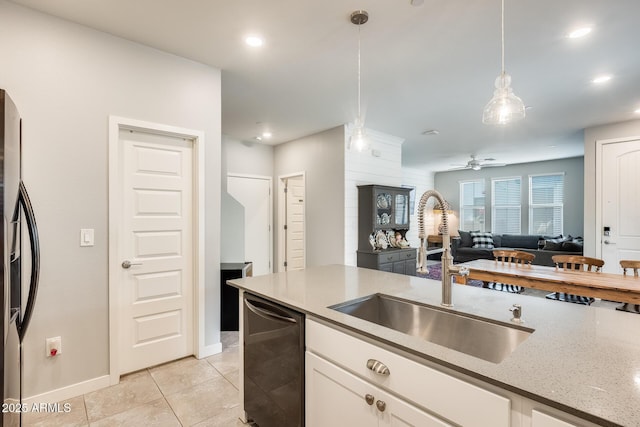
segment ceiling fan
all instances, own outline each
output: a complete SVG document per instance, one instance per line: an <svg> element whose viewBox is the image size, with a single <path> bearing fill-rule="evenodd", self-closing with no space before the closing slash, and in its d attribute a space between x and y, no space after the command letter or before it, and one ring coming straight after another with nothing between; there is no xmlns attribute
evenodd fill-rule
<svg viewBox="0 0 640 427"><path fill-rule="evenodd" d="M449 170L461 170L465 169L480 170L487 167L500 167L507 165L504 163L485 163L488 162L492 162L497 159L491 158L478 159L476 155L471 155L471 160L468 161L466 165L458 165L462 167L453 168Z"/></svg>

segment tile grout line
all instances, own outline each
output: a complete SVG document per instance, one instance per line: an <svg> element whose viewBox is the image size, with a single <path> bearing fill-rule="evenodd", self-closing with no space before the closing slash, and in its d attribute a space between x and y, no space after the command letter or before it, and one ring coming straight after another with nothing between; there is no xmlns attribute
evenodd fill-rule
<svg viewBox="0 0 640 427"><path fill-rule="evenodd" d="M182 427L186 427L180 419L176 413L174 409L168 400L164 392L160 386L157 382L155 378L151 373L150 368L146 368L150 376L154 382L154 383L159 390L162 396L162 398L165 402L171 411L177 421Z"/></svg>

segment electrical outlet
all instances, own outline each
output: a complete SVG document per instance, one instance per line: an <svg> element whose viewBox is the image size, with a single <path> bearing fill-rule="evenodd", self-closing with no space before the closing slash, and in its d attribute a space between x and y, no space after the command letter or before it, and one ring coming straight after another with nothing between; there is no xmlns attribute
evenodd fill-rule
<svg viewBox="0 0 640 427"><path fill-rule="evenodd" d="M62 353L61 338L59 335L58 337L46 338L46 357L52 357L60 355Z"/></svg>

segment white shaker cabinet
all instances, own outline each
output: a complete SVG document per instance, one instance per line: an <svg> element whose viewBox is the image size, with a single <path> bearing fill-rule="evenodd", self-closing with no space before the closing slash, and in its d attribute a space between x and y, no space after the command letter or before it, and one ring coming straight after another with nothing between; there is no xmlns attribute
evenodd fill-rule
<svg viewBox="0 0 640 427"><path fill-rule="evenodd" d="M538 411L534 409L532 412L531 423L531 427L577 427L577 424L572 424L542 412Z"/></svg>
<svg viewBox="0 0 640 427"><path fill-rule="evenodd" d="M306 358L306 427L354 427L412 426L419 427L450 427L452 426L418 408L388 393L366 381L307 351Z"/></svg>
<svg viewBox="0 0 640 427"><path fill-rule="evenodd" d="M323 419L328 415L315 406L321 404L326 412L330 409L324 405L325 399L335 399L342 412L356 411L356 416L370 412L376 414L378 400L384 401L386 408L377 416L388 425L446 426L445 420L450 420L451 424L468 426L477 425L496 427L510 427L511 405L509 398L497 394L424 365L338 330L307 318L306 325L307 364L306 375L307 389L306 404L309 426L334 426ZM340 371L333 370L334 376L321 375L316 369L317 364L308 364L317 357ZM371 407L364 401L367 394L373 395L375 399ZM334 395L318 397L320 390L327 395ZM315 423L317 417L324 422ZM352 405L359 405L357 409L352 409ZM368 423L350 425L364 426ZM385 374L380 372L385 369L389 371ZM339 404L351 400L350 404ZM343 384L342 379L349 382Z"/></svg>

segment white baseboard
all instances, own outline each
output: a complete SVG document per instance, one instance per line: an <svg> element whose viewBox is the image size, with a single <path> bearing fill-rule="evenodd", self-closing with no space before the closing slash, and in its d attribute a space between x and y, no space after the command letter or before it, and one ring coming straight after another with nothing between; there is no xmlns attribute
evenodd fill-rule
<svg viewBox="0 0 640 427"><path fill-rule="evenodd" d="M109 375L105 375L100 377L99 377L46 392L41 394L25 398L24 397L22 402L30 405L34 403L54 403L62 401L88 393L110 386L109 378L110 379Z"/></svg>
<svg viewBox="0 0 640 427"><path fill-rule="evenodd" d="M217 343L199 348L198 354L195 355L197 359L200 359L214 355L222 352L222 342Z"/></svg>

